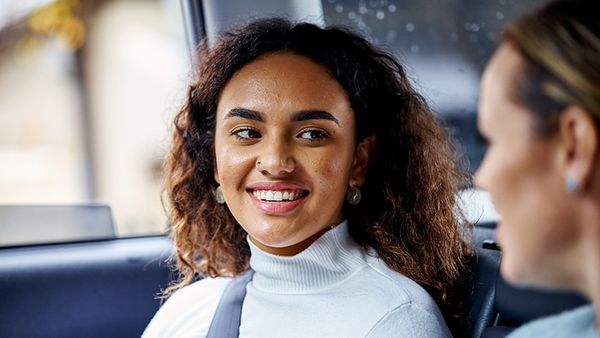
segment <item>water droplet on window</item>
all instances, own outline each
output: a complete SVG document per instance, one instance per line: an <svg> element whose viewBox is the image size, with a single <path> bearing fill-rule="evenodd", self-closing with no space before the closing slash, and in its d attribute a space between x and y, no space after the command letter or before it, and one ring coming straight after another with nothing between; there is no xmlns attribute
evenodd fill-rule
<svg viewBox="0 0 600 338"><path fill-rule="evenodd" d="M367 14L368 10L366 6L362 5L359 8L359 13L362 14Z"/></svg>
<svg viewBox="0 0 600 338"><path fill-rule="evenodd" d="M377 7L377 1L373 0L371 1L369 1L369 6L375 8Z"/></svg>
<svg viewBox="0 0 600 338"><path fill-rule="evenodd" d="M331 3L332 4L336 2L336 0L328 0L330 4Z"/></svg>
<svg viewBox="0 0 600 338"><path fill-rule="evenodd" d="M464 26L465 30L468 31L478 32L480 29L480 25L475 23L465 23Z"/></svg>
<svg viewBox="0 0 600 338"><path fill-rule="evenodd" d="M419 45L417 44L412 44L410 48L411 52L416 53L420 52L419 51Z"/></svg>
<svg viewBox="0 0 600 338"><path fill-rule="evenodd" d="M377 19L382 20L383 20L385 16L384 12L380 10L381 11L377 11L376 16Z"/></svg>
<svg viewBox="0 0 600 338"><path fill-rule="evenodd" d="M339 4L337 5L336 5L335 9L337 13L342 13L344 10L343 5Z"/></svg>
<svg viewBox="0 0 600 338"><path fill-rule="evenodd" d="M388 11L392 13L396 12L397 8L394 4L390 4L388 7Z"/></svg>
<svg viewBox="0 0 600 338"><path fill-rule="evenodd" d="M415 28L414 24L410 23L408 23L407 25L406 23L405 29L406 27L406 31L410 32L414 31Z"/></svg>
<svg viewBox="0 0 600 338"><path fill-rule="evenodd" d="M386 35L386 39L388 42L392 42L396 40L396 31L394 30L389 30Z"/></svg>
<svg viewBox="0 0 600 338"><path fill-rule="evenodd" d="M496 14L496 18L499 20L503 20L505 16L504 15L501 11L498 11Z"/></svg>
<svg viewBox="0 0 600 338"><path fill-rule="evenodd" d="M360 30L364 30L366 28L366 24L365 23L361 21L361 22L358 23L358 27Z"/></svg>
<svg viewBox="0 0 600 338"><path fill-rule="evenodd" d="M356 13L354 11L350 11L348 14L348 18L351 20L354 20L356 17Z"/></svg>

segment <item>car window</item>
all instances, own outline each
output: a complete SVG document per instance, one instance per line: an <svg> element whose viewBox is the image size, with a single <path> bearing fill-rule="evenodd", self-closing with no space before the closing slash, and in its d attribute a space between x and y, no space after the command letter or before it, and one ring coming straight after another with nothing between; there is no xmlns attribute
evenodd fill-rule
<svg viewBox="0 0 600 338"><path fill-rule="evenodd" d="M162 161L168 149L170 127L173 116L182 103L186 87L191 80L190 51L187 47L180 5L188 2L150 0L146 1L124 0L117 1L39 0L0 2L0 177L0 205L65 205L96 204L111 206L117 236L164 232L165 218L160 198L162 186ZM499 28L525 11L538 5L545 0L489 0L483 1L449 0L322 0L323 23L350 27L394 53L405 66L419 93L423 93L461 145L464 168L474 173L486 149L476 130L476 115L479 81L482 70L498 42ZM313 0L304 13L321 13ZM259 4L274 6L268 0ZM275 9L260 9L263 14ZM216 26L204 32L218 31ZM483 200L477 194L473 200Z"/></svg>
<svg viewBox="0 0 600 338"><path fill-rule="evenodd" d="M347 26L369 36L371 41L386 48L394 53L405 66L418 91L424 95L433 108L446 123L460 144L461 150L465 157L463 163L466 169L472 173L477 169L486 148L479 136L475 124L480 76L486 63L497 45L501 27L514 19L520 14L544 2L544 0L492 0L478 1L456 0L401 0L396 1L378 0L324 0L322 4L326 23Z"/></svg>
<svg viewBox="0 0 600 338"><path fill-rule="evenodd" d="M160 199L162 161L169 143L168 126L174 113L180 105L188 82L190 57L187 49L178 1L8 1L0 4L0 67L0 205L75 205L97 203L110 205L119 236L125 235L161 232L165 229L165 218Z"/></svg>

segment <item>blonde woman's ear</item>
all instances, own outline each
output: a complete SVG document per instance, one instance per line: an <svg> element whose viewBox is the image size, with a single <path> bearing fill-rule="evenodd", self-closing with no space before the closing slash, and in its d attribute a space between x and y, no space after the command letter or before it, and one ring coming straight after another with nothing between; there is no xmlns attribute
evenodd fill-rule
<svg viewBox="0 0 600 338"><path fill-rule="evenodd" d="M590 113L578 106L569 106L561 114L559 118L559 128L561 148L563 149L563 156L566 180L568 190L573 190L573 182L577 182L576 190L579 191L590 184L599 164L598 161L600 148L598 144L599 138L598 127L594 118Z"/></svg>

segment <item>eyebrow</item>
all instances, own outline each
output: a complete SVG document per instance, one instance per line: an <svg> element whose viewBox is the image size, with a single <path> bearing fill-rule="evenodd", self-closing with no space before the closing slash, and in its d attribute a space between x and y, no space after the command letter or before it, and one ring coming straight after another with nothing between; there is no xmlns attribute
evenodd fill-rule
<svg viewBox="0 0 600 338"><path fill-rule="evenodd" d="M330 113L325 111L319 110L303 110L294 113L290 118L291 121L296 122L311 120L329 120L335 122L339 127L339 120ZM263 113L249 109L243 108L233 108L228 112L224 118L225 119L237 117L253 120L260 122L265 122L265 116Z"/></svg>
<svg viewBox="0 0 600 338"><path fill-rule="evenodd" d="M224 118L225 119L231 118L234 117L239 117L256 121L263 122L265 121L264 114L260 112L248 109L242 108L232 108L227 114Z"/></svg>
<svg viewBox="0 0 600 338"><path fill-rule="evenodd" d="M339 121L330 113L325 111L319 110L304 110L294 113L291 117L291 121L296 122L303 121L320 119L329 120L335 122L339 127Z"/></svg>

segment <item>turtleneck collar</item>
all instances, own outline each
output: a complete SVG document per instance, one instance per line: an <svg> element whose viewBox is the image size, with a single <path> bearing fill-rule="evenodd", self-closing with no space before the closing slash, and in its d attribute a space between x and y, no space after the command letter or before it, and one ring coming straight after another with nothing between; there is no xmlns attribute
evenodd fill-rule
<svg viewBox="0 0 600 338"><path fill-rule="evenodd" d="M255 272L253 278L252 285L261 291L280 293L307 293L330 287L352 275L359 268L365 265L365 252L354 242L349 233L346 220L337 226L325 233L305 250L293 256L278 256L263 251L253 244L251 240L248 240L251 252L250 265Z"/></svg>

